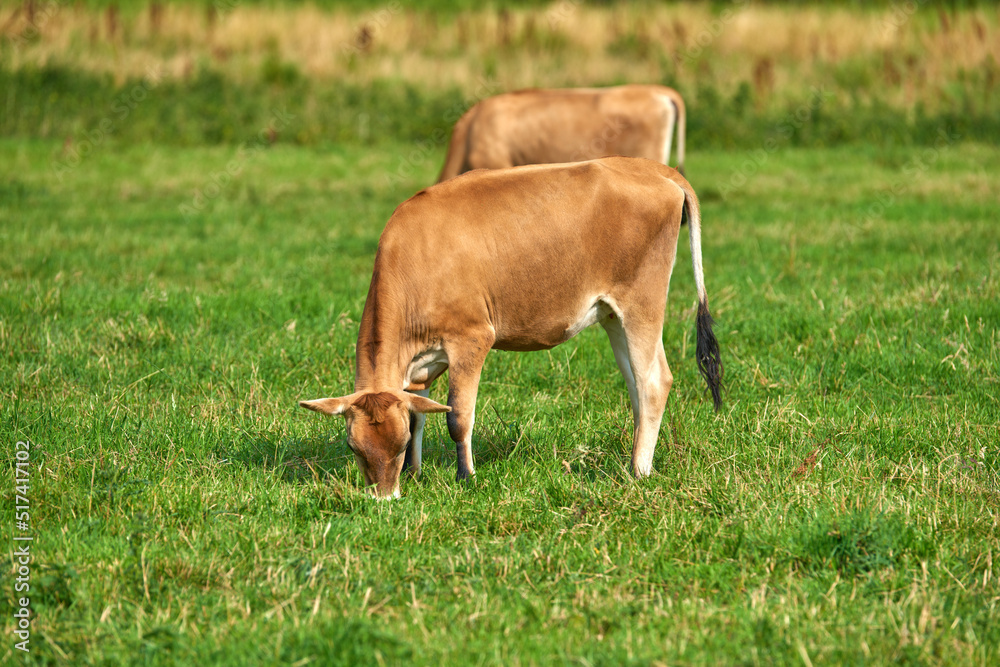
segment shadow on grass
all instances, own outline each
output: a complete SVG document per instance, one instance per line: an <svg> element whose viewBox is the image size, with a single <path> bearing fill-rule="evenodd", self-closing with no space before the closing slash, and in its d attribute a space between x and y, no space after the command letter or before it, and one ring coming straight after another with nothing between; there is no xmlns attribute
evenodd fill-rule
<svg viewBox="0 0 1000 667"><path fill-rule="evenodd" d="M590 487L608 481L616 485L633 481L627 470L628 452L622 448L621 435L614 431L592 432L570 442L539 441L533 438L532 421L505 421L499 414L480 421L475 431L473 449L476 467L484 481L498 481L511 475L522 477L526 472L553 479L552 494L569 506L580 502L580 493L568 489L581 483ZM317 494L325 496L329 492L336 496L352 495L352 490L366 498L360 483L358 469L342 428L337 428L308 437L282 437L278 434L244 432L241 437L215 447L214 454L220 462L272 473L284 483L332 487ZM423 468L454 479L456 460L455 444L448 437L432 431L425 431L423 450ZM403 479L403 493L415 483L420 484L422 480Z"/></svg>
<svg viewBox="0 0 1000 667"><path fill-rule="evenodd" d="M306 481L338 473L337 477L345 477L346 469L354 461L342 432L338 435L329 433L305 439L299 438L269 439L266 435L248 435L244 441L232 443L229 447L219 446L214 452L222 461L278 473L283 481L292 482Z"/></svg>
<svg viewBox="0 0 1000 667"><path fill-rule="evenodd" d="M515 461L525 465L534 465L547 468L556 462L560 471L581 480L595 482L601 479L624 481L631 478L627 473L628 456L631 450L631 434L612 426L608 429L573 434L556 440L542 441L536 439L533 433L545 431L543 427L533 428L533 419L523 422L515 419L508 422L500 414L495 414L477 424L474 439L474 452L477 468L483 469Z"/></svg>
<svg viewBox="0 0 1000 667"><path fill-rule="evenodd" d="M747 540L766 555L781 556L796 568L812 574L835 571L844 576L858 576L933 558L937 550L934 536L925 534L919 529L898 516L865 510L854 510L842 514L826 511L783 534Z"/></svg>

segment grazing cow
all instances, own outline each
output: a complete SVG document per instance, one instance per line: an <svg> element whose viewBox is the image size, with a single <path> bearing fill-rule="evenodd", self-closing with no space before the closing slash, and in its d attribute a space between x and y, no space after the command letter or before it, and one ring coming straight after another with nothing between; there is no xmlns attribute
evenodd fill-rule
<svg viewBox="0 0 1000 667"><path fill-rule="evenodd" d="M683 174L685 142L685 105L679 93L671 88L655 85L624 85L608 88L538 90L522 90L485 99L467 111L454 126L445 163L437 182L441 182L476 168L494 169L533 164L572 162L617 155L648 158L668 164L675 121L677 125L678 170Z"/></svg>
<svg viewBox="0 0 1000 667"><path fill-rule="evenodd" d="M709 312L702 265L699 203L689 183L676 170L646 159L614 157L584 162L477 171L421 191L398 207L381 234L357 342L355 392L347 396L300 402L301 407L346 418L348 442L373 493L379 497L398 497L403 462L419 472L424 414L446 411L450 437L457 443L457 478L473 476L472 437L475 405L482 366L490 349L523 351L548 349L568 340L590 324L600 323L609 337L617 364L627 384L634 417L633 472L638 477L648 475L672 376L665 357L662 336L665 306L682 217L687 217L697 295L697 362L719 409L722 366ZM430 384L449 368L448 407L426 398Z"/></svg>

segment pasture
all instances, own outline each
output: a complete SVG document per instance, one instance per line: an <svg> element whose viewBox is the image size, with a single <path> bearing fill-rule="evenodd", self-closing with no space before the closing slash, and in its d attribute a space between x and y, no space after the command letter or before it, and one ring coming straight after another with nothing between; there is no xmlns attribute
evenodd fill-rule
<svg viewBox="0 0 1000 667"><path fill-rule="evenodd" d="M203 174L223 170L234 149L126 147L100 154L59 183L49 176L52 142L4 141L2 330L4 442L31 439L37 657L85 663L260 662L381 656L385 661L456 662L469 652L485 663L673 661L791 663L802 659L988 663L997 653L998 420L1000 244L991 174L1000 166L995 150L974 144L948 149L876 219L864 218L882 193L890 192L909 150L877 159L865 148L782 151L725 201L704 196L706 271L726 367L725 409L714 416L693 360L693 288L683 243L672 286L664 343L676 379L651 479L637 484L626 473L632 428L627 396L603 332L593 329L549 353L492 353L485 368L476 438L478 477L470 486L454 482L454 452L442 419L429 418L424 475L396 503L365 499L338 420L323 420L296 407L297 400L351 388L355 334L380 226L404 194L435 178L434 164L396 192L378 185L394 154L276 147L261 153L206 211L188 220L177 213ZM740 166L740 155L700 152L690 160L699 181L720 182Z"/></svg>
<svg viewBox="0 0 1000 667"><path fill-rule="evenodd" d="M836 142L829 117L820 140L770 144L733 132L706 148L689 135L686 173L701 198L706 281L725 368L723 409L714 413L693 359L695 296L684 227L668 303L664 342L674 381L650 478L636 483L627 472L633 425L626 391L603 331L593 328L548 353L490 353L477 405L475 481L456 483L454 449L441 416L428 418L422 478L404 483L402 500L376 503L364 496L342 423L299 409L297 401L351 390L355 340L379 232L396 205L435 180L445 148L420 146L406 106L394 111L404 135L342 140L307 133L319 113L304 106L278 141L246 139L262 117L235 119L233 133L209 141L176 125L140 134L172 100L150 99L74 163L67 157L101 118L49 109L37 127L12 111L0 126L0 440L8 463L1 515L8 536L0 662L32 664L840 664L844 663L993 664L1000 658L1000 589L993 563L1000 551L1000 232L996 217L1000 152L970 129L951 134L945 116L925 119L925 139ZM18 441L30 441L31 653L16 651L15 479ZM785 108L766 102L749 123L780 124ZM443 108L415 100L412 118L440 118ZM98 97L119 85L96 78ZM445 383L438 381L430 398L445 401Z"/></svg>

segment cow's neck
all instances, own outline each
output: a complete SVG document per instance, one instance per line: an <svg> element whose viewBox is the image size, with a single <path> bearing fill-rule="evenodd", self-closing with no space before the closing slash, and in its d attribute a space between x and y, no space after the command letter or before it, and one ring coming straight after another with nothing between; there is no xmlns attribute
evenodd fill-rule
<svg viewBox="0 0 1000 667"><path fill-rule="evenodd" d="M376 270L369 291L360 325L356 351L356 370L355 391L379 391L404 388L408 364L420 350L421 344L415 339L406 323L404 296L386 288L385 281L380 279Z"/></svg>

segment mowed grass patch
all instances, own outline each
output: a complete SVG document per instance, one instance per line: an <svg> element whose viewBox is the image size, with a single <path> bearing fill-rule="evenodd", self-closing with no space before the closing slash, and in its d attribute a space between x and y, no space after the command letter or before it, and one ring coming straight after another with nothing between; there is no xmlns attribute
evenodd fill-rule
<svg viewBox="0 0 1000 667"><path fill-rule="evenodd" d="M277 145L256 152L224 180L237 147L186 149L108 144L60 178L52 174L60 143L0 141L0 380L3 441L13 463L15 441L31 439L33 661L82 664L459 663L471 656L486 664L687 662L692 663L910 662L989 665L997 659L998 447L998 264L1000 253L991 175L1000 165L990 147L960 143L933 153L865 148L691 154L687 172L702 197L707 282L726 368L724 408L715 415L694 363L693 280L683 231L663 338L675 379L650 480L635 483L627 473L632 430L627 395L603 332L594 329L547 353L494 353L486 360L474 443L479 477L469 485L454 482L454 448L441 418L429 418L423 477L404 484L402 500L378 504L365 497L339 421L299 410L296 401L352 390L354 345L378 235L396 204L435 178L439 164L425 161L391 180L413 146L298 148ZM9 585L1 598L12 609L15 593ZM13 526L13 503L1 515ZM431 395L444 401L444 382Z"/></svg>

